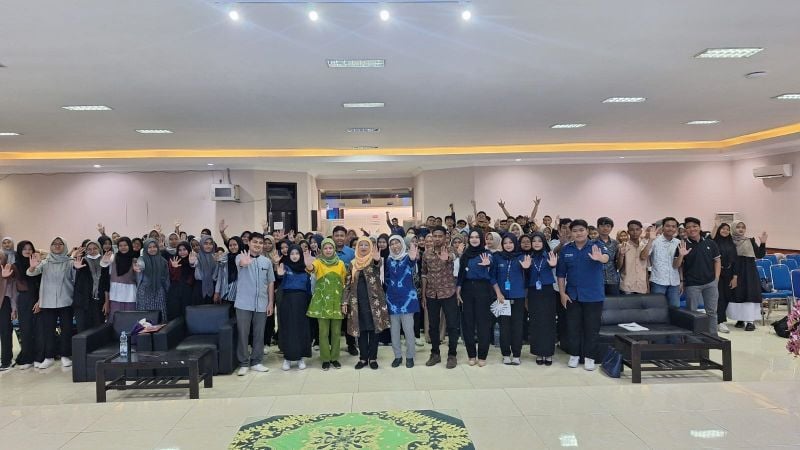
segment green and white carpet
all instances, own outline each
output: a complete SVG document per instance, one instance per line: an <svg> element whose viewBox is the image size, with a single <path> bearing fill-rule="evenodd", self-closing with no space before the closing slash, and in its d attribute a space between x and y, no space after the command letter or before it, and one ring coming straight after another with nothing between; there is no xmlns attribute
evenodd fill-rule
<svg viewBox="0 0 800 450"><path fill-rule="evenodd" d="M416 411L394 411L305 415L293 415L275 416L241 426L229 449L298 450L302 449L347 450L410 449L421 450L428 449L463 450L475 449L461 420L436 411L420 410Z"/></svg>

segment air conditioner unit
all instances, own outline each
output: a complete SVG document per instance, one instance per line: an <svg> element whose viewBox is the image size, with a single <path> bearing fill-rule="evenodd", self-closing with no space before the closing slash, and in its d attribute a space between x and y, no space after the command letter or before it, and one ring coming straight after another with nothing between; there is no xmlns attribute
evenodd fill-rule
<svg viewBox="0 0 800 450"><path fill-rule="evenodd" d="M741 220L741 215L737 212L717 212L715 215L716 223L725 223L729 224L729 225L735 221Z"/></svg>
<svg viewBox="0 0 800 450"><path fill-rule="evenodd" d="M753 176L760 179L775 178L788 177L792 176L792 164L784 164L782 165L777 165L769 166L757 167L753 169Z"/></svg>
<svg viewBox="0 0 800 450"><path fill-rule="evenodd" d="M211 197L213 201L232 201L239 202L239 185L229 184L211 184Z"/></svg>

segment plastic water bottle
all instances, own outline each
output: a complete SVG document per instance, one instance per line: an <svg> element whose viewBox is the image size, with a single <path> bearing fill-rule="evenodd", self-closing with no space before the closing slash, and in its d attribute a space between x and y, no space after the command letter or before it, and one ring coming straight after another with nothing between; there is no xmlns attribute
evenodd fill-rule
<svg viewBox="0 0 800 450"><path fill-rule="evenodd" d="M128 355L128 337L125 331L122 331L120 335L120 348L119 352L121 357L127 357Z"/></svg>

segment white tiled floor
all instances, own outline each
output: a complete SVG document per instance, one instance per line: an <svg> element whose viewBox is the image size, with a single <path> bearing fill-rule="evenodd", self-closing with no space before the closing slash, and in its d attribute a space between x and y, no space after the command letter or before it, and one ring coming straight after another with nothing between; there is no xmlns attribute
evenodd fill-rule
<svg viewBox="0 0 800 450"><path fill-rule="evenodd" d="M157 391L109 393L109 404L94 404L94 383L71 383L71 373L58 366L42 371L13 369L0 375L0 448L8 443L28 449L154 448L161 449L225 449L240 425L269 415L399 409L433 409L450 412L463 419L478 449L599 448L627 449L664 448L760 448L800 445L800 359L793 359L784 349L785 342L763 326L750 333L731 327L733 344L734 382L722 382L719 371L644 375L642 385L632 385L627 374L617 381L600 373L566 368L564 355L559 353L553 367L537 366L526 353L520 367L502 366L498 350L493 348L487 367L468 367L463 351L458 368L424 367L428 347L418 352L416 368L390 368L391 349L380 347L380 370L354 370L355 357L343 356L344 369L322 372L314 359L306 371L281 372L279 355L268 355L269 374L251 373L244 377L219 376L214 379L214 389L201 389L201 400L189 400L185 392Z"/></svg>

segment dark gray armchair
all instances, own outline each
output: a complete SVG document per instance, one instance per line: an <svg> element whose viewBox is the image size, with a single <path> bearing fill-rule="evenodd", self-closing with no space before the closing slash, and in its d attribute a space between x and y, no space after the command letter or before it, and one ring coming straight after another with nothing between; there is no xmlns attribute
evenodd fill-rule
<svg viewBox="0 0 800 450"><path fill-rule="evenodd" d="M152 335L154 351L164 351L172 349L183 350L195 350L207 348L214 352L214 364L211 370L214 375L232 373L235 366L235 319L229 318L229 305L200 305L196 306L187 306L185 316L171 321L163 328Z"/></svg>

